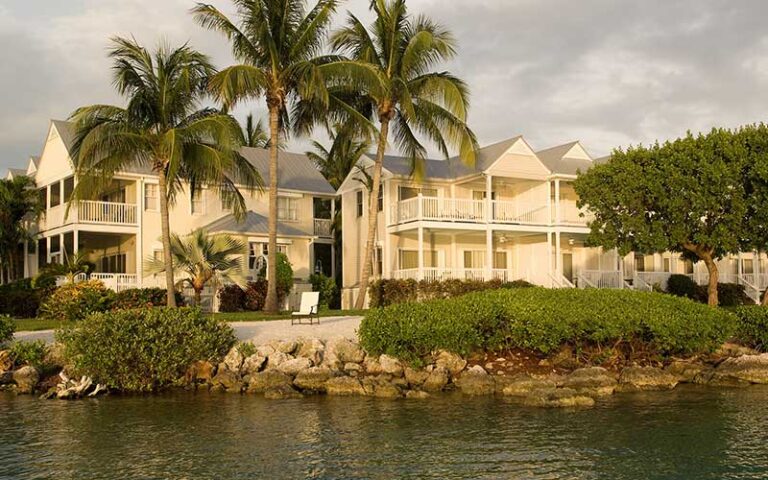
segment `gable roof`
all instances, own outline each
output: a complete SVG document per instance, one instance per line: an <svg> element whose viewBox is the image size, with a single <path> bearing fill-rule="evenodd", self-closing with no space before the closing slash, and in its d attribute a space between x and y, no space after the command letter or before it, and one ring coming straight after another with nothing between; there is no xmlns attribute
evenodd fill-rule
<svg viewBox="0 0 768 480"><path fill-rule="evenodd" d="M313 162L306 155L282 151L279 153L278 172L278 188L292 190L333 195L335 190L319 171ZM269 150L256 148L244 147L241 153L256 169L260 173L265 185L269 185Z"/></svg>
<svg viewBox="0 0 768 480"><path fill-rule="evenodd" d="M9 168L7 178L11 179L27 175L27 170L23 169L13 168Z"/></svg>
<svg viewBox="0 0 768 480"><path fill-rule="evenodd" d="M72 122L65 121L59 120L51 120L52 124L58 133L68 152L71 154L72 148L74 144L75 140L74 126Z"/></svg>
<svg viewBox="0 0 768 480"><path fill-rule="evenodd" d="M252 234L261 235L268 235L268 221L267 217L252 211L248 211L242 221L238 221L232 214L226 215L202 228L210 233ZM278 222L277 235L290 236L304 236L313 235L309 232L303 231L283 222Z"/></svg>
<svg viewBox="0 0 768 480"><path fill-rule="evenodd" d="M592 160L568 155L576 147L582 148L577 140L569 143L553 147L536 152L536 154L545 166L554 174L572 175L576 175L578 171L585 171L591 167L593 163Z"/></svg>

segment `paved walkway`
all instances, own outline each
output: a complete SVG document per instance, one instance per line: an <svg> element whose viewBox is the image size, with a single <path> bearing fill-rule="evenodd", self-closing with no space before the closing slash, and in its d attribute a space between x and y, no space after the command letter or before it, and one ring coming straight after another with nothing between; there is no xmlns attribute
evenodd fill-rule
<svg viewBox="0 0 768 480"><path fill-rule="evenodd" d="M238 340L252 340L257 344L265 343L271 340L278 339L290 340L302 337L312 337L325 340L335 337L341 337L356 338L356 332L363 317L355 316L347 317L330 317L320 318L320 325L297 325L291 326L290 320L286 320L251 322L234 322L230 323L234 330ZM54 340L54 330L44 330L33 332L18 332L15 336L15 340L21 340L25 341L42 340L51 344Z"/></svg>

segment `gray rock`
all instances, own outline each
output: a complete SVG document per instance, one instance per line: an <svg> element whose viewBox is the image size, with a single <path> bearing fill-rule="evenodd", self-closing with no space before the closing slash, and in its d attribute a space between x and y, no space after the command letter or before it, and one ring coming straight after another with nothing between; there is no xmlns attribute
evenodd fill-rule
<svg viewBox="0 0 768 480"><path fill-rule="evenodd" d="M454 376L458 375L459 373L463 371L468 362L459 355L446 351L439 351L435 357L435 364L439 367L445 368Z"/></svg>
<svg viewBox="0 0 768 480"><path fill-rule="evenodd" d="M333 364L343 364L348 362L357 363L361 363L365 358L365 353L357 343L345 338L330 339L326 344L324 363Z"/></svg>
<svg viewBox="0 0 768 480"><path fill-rule="evenodd" d="M335 377L335 373L330 369L323 367L312 367L298 373L293 381L293 385L302 390L314 392L326 392L326 384L330 379Z"/></svg>
<svg viewBox="0 0 768 480"><path fill-rule="evenodd" d="M383 373L398 377L403 376L404 370L402 363L396 358L388 355L381 355L379 358L379 362Z"/></svg>
<svg viewBox="0 0 768 480"><path fill-rule="evenodd" d="M302 339L294 355L298 358L309 358L313 363L313 365L319 365L323 360L323 355L325 350L325 346L323 342L315 338L309 339Z"/></svg>
<svg viewBox="0 0 768 480"><path fill-rule="evenodd" d="M665 371L677 378L678 382L683 383L696 383L696 378L709 368L703 364L684 361L674 361L664 369Z"/></svg>
<svg viewBox="0 0 768 480"><path fill-rule="evenodd" d="M326 391L328 395L335 396L362 396L366 394L366 392L361 382L356 378L345 376L332 378L326 382Z"/></svg>
<svg viewBox="0 0 768 480"><path fill-rule="evenodd" d="M288 355L292 355L297 349L299 345L297 341L293 340L273 340L266 344L273 348L277 351Z"/></svg>
<svg viewBox="0 0 768 480"><path fill-rule="evenodd" d="M229 392L241 392L243 388L243 384L242 379L238 373L225 368L220 368L215 376L211 380L212 387L217 390L223 390Z"/></svg>
<svg viewBox="0 0 768 480"><path fill-rule="evenodd" d="M292 376L296 376L300 372L308 369L312 366L312 362L310 359L301 357L303 358L296 358L288 360L278 365L277 368L280 371L288 375Z"/></svg>
<svg viewBox="0 0 768 480"><path fill-rule="evenodd" d="M722 362L715 370L713 377L721 380L732 379L738 381L756 384L768 384L768 353L760 355L745 355L735 358L729 358Z"/></svg>
<svg viewBox="0 0 768 480"><path fill-rule="evenodd" d="M422 389L427 392L438 392L444 390L450 379L450 374L446 367L435 367L429 374L429 375L422 385Z"/></svg>
<svg viewBox="0 0 768 480"><path fill-rule="evenodd" d="M266 344L264 345L260 345L256 347L256 354L257 354L263 357L270 357L268 356L278 351L271 345Z"/></svg>
<svg viewBox="0 0 768 480"><path fill-rule="evenodd" d="M33 366L25 366L13 372L12 377L14 382L17 386L17 393L28 394L33 393L36 386L39 382L40 378L39 372Z"/></svg>
<svg viewBox="0 0 768 480"><path fill-rule="evenodd" d="M617 386L617 380L605 369L601 367L590 367L586 368L581 368L574 371L564 379L563 387L570 388L581 394L589 396L609 396L613 394Z"/></svg>
<svg viewBox="0 0 768 480"><path fill-rule="evenodd" d="M489 395L495 393L496 387L494 377L488 374L480 367L482 373L474 367L473 368L463 373L459 379L455 383L461 392L468 395Z"/></svg>
<svg viewBox="0 0 768 480"><path fill-rule="evenodd" d="M264 392L264 398L269 399L277 399L275 400L298 398L303 398L304 395L289 385L282 384L268 389Z"/></svg>
<svg viewBox="0 0 768 480"><path fill-rule="evenodd" d="M538 378L523 374L520 374L512 377L508 380L502 390L502 394L510 396L525 396L529 394L533 391L553 389L557 387L557 382L551 377Z"/></svg>
<svg viewBox="0 0 768 480"><path fill-rule="evenodd" d="M289 355L279 351L275 351L267 356L267 363L265 368L270 369L278 368L280 365L293 359L293 357Z"/></svg>
<svg viewBox="0 0 768 480"><path fill-rule="evenodd" d="M386 375L381 375L376 377L366 377L362 379L362 385L366 395L381 398L399 398L403 395L401 390L400 379L394 379L390 376Z"/></svg>
<svg viewBox="0 0 768 480"><path fill-rule="evenodd" d="M270 389L284 385L292 386L293 380L288 375L276 370L268 370L251 375L248 383L247 390L250 393L263 393Z"/></svg>
<svg viewBox="0 0 768 480"><path fill-rule="evenodd" d="M250 356L244 360L243 364L241 369L244 375L252 375L261 371L267 361L266 357L260 355L257 353Z"/></svg>
<svg viewBox="0 0 768 480"><path fill-rule="evenodd" d="M489 373L482 366L478 365L475 365L468 369L467 369L466 373L471 374L487 375Z"/></svg>
<svg viewBox="0 0 768 480"><path fill-rule="evenodd" d="M243 354L240 351L240 345L235 345L237 346L232 347L225 357L223 363L226 365L227 369L233 372L239 372L243 364L244 358Z"/></svg>
<svg viewBox="0 0 768 480"><path fill-rule="evenodd" d="M352 376L356 376L360 374L363 370L363 366L361 364L349 362L345 364L344 363L343 370L344 372Z"/></svg>
<svg viewBox="0 0 768 480"><path fill-rule="evenodd" d="M413 386L422 386L429 376L430 372L423 370L419 370L407 367L404 372L406 381Z"/></svg>
<svg viewBox="0 0 768 480"><path fill-rule="evenodd" d="M545 389L535 390L529 393L524 399L524 404L530 406L550 408L581 407L590 407L594 405L595 401L592 397L578 393L577 391L569 388L551 388Z"/></svg>
<svg viewBox="0 0 768 480"><path fill-rule="evenodd" d="M405 397L408 399L425 399L430 397L429 393L423 391L417 390L409 390L405 393Z"/></svg>
<svg viewBox="0 0 768 480"><path fill-rule="evenodd" d="M365 359L363 363L364 368L366 373L370 375L378 375L384 372L381 364L379 361L379 357L375 357L368 355Z"/></svg>
<svg viewBox="0 0 768 480"><path fill-rule="evenodd" d="M672 390L678 383L678 379L673 375L661 369L653 367L627 367L622 370L618 380L619 384L615 390L625 392L641 391L664 390Z"/></svg>

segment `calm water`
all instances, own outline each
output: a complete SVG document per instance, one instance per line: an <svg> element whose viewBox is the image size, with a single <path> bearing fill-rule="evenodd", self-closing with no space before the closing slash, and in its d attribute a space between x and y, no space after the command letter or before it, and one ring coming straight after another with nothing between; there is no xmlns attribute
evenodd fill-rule
<svg viewBox="0 0 768 480"><path fill-rule="evenodd" d="M671 479L755 479L768 477L768 388L756 387L744 390L712 390L687 386L672 393L618 395L590 410L565 411L522 408L499 398L470 399L453 394L421 402L319 397L292 401L269 401L253 396L178 394L146 398L116 397L67 403L0 394L0 478L130 479L390 478Z"/></svg>

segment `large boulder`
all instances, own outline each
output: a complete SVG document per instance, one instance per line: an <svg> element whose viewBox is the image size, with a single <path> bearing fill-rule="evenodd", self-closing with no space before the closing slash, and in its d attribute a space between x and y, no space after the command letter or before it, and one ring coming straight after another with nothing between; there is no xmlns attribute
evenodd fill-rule
<svg viewBox="0 0 768 480"><path fill-rule="evenodd" d="M365 353L358 343L345 338L337 338L327 341L325 349L324 363L334 366L342 365L348 362L357 363L361 363L365 358Z"/></svg>
<svg viewBox="0 0 768 480"><path fill-rule="evenodd" d="M366 392L360 380L359 379L347 376L342 376L333 378L327 381L326 386L326 391L328 395L335 396L362 396L366 394Z"/></svg>
<svg viewBox="0 0 768 480"><path fill-rule="evenodd" d="M531 391L523 400L524 404L530 406L550 408L579 407L590 407L594 405L595 401L592 397L578 393L576 390L568 388L549 388Z"/></svg>
<svg viewBox="0 0 768 480"><path fill-rule="evenodd" d="M382 373L394 376L399 377L403 376L404 368L401 362L397 358L384 354L379 357L379 362L381 366Z"/></svg>
<svg viewBox="0 0 768 480"><path fill-rule="evenodd" d="M312 338L310 339L303 339L299 341L299 345L294 355L298 358L307 358L311 360L314 365L318 365L322 362L325 349L324 343L320 340L316 338Z"/></svg>
<svg viewBox="0 0 768 480"><path fill-rule="evenodd" d="M426 399L430 397L429 393L423 391L417 390L409 390L405 393L405 397L408 399Z"/></svg>
<svg viewBox="0 0 768 480"><path fill-rule="evenodd" d="M489 395L495 392L495 379L479 366L476 366L465 372L461 376L455 383L461 392L468 395Z"/></svg>
<svg viewBox="0 0 768 480"><path fill-rule="evenodd" d="M14 382L17 386L17 393L28 394L33 393L37 384L39 383L40 375L36 368L29 366L25 366L13 372L12 377Z"/></svg>
<svg viewBox="0 0 768 480"><path fill-rule="evenodd" d="M311 360L307 358L302 357L288 360L280 364L277 368L280 371L290 376L296 376L300 372L308 369L313 366Z"/></svg>
<svg viewBox="0 0 768 480"><path fill-rule="evenodd" d="M700 363L685 361L674 361L665 368L665 371L677 378L678 382L683 383L695 383L700 376L710 368Z"/></svg>
<svg viewBox="0 0 768 480"><path fill-rule="evenodd" d="M11 370L14 364L13 360L10 354L10 351L2 350L0 353L0 374Z"/></svg>
<svg viewBox="0 0 768 480"><path fill-rule="evenodd" d="M251 355L244 360L241 370L244 375L252 375L260 372L265 365L267 360L267 358L257 353Z"/></svg>
<svg viewBox="0 0 768 480"><path fill-rule="evenodd" d="M215 390L221 390L229 392L234 392L238 393L242 391L243 387L242 377L237 372L224 368L219 368L217 373L211 380L212 388Z"/></svg>
<svg viewBox="0 0 768 480"><path fill-rule="evenodd" d="M556 381L551 377L538 378L525 374L520 374L512 377L506 381L502 391L503 395L514 396L525 396L529 394L533 391L553 389L557 387Z"/></svg>
<svg viewBox="0 0 768 480"><path fill-rule="evenodd" d="M362 365L365 371L369 375L378 375L383 373L383 369L378 357L376 356L367 355Z"/></svg>
<svg viewBox="0 0 768 480"><path fill-rule="evenodd" d="M394 379L390 376L386 375L382 375L375 377L366 377L361 381L366 395L381 398L399 398L403 396L400 386L400 379Z"/></svg>
<svg viewBox="0 0 768 480"><path fill-rule="evenodd" d="M233 372L239 372L243 364L245 358L240 349L240 345L235 345L237 346L232 347L225 357L223 361L227 368L229 370Z"/></svg>
<svg viewBox="0 0 768 480"><path fill-rule="evenodd" d="M287 362L293 359L291 355L278 351L274 351L267 356L266 369L273 369L277 368L282 364Z"/></svg>
<svg viewBox="0 0 768 480"><path fill-rule="evenodd" d="M267 344L277 351L288 355L292 355L297 349L299 345L297 341L293 340L272 340Z"/></svg>
<svg viewBox="0 0 768 480"><path fill-rule="evenodd" d="M264 392L264 398L269 399L278 399L276 400L284 399L299 398L303 398L303 394L295 389L289 385L282 384L268 389Z"/></svg>
<svg viewBox="0 0 768 480"><path fill-rule="evenodd" d="M756 384L768 384L768 353L759 355L745 355L735 358L729 358L724 361L715 369L712 379L721 382L731 381L740 382L746 382Z"/></svg>
<svg viewBox="0 0 768 480"><path fill-rule="evenodd" d="M67 362L65 356L65 349L64 344L57 342L47 345L43 362L46 365L58 368L63 368L67 366Z"/></svg>
<svg viewBox="0 0 768 480"><path fill-rule="evenodd" d="M459 373L463 371L467 364L467 361L459 355L443 350L437 353L434 358L436 366L445 368L454 376L458 375Z"/></svg>
<svg viewBox="0 0 768 480"><path fill-rule="evenodd" d="M673 375L659 368L651 367L628 367L623 369L619 377L618 382L617 391L627 392L640 391L665 390L672 390L678 383L678 379Z"/></svg>
<svg viewBox="0 0 768 480"><path fill-rule="evenodd" d="M446 367L435 367L430 373L422 385L422 390L429 392L438 392L444 390L450 379L450 373Z"/></svg>
<svg viewBox="0 0 768 480"><path fill-rule="evenodd" d="M284 385L292 386L293 382L292 378L285 374L277 370L268 370L251 375L248 383L247 390L250 393L263 393L270 389L272 389Z"/></svg>
<svg viewBox="0 0 768 480"><path fill-rule="evenodd" d="M302 390L314 392L326 392L326 384L331 378L335 377L335 373L331 370L325 367L312 367L298 373L293 381L293 385Z"/></svg>
<svg viewBox="0 0 768 480"><path fill-rule="evenodd" d="M613 394L617 386L617 380L605 368L599 367L590 367L586 368L581 368L574 371L563 380L563 387L572 389L581 394L589 396L609 396Z"/></svg>
<svg viewBox="0 0 768 480"><path fill-rule="evenodd" d="M406 367L404 371L405 378L409 385L414 386L421 386L426 381L430 374L427 370L415 369L411 367Z"/></svg>

